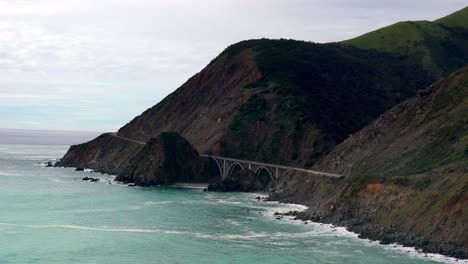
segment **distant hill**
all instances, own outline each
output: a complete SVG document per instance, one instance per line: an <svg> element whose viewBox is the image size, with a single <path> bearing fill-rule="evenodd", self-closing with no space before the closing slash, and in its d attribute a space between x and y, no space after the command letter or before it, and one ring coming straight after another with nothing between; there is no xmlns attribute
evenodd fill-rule
<svg viewBox="0 0 468 264"><path fill-rule="evenodd" d="M468 172L468 65L442 80L419 92L418 95L392 108L369 125L340 144L329 154L316 164L316 168L351 175L362 174L379 177L401 176L428 173L445 174L458 171L459 173Z"/></svg>

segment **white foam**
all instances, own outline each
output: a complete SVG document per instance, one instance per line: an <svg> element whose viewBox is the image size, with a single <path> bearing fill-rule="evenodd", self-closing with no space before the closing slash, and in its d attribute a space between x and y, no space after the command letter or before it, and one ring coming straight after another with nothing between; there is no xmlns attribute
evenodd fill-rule
<svg viewBox="0 0 468 264"><path fill-rule="evenodd" d="M236 226L242 225L239 223L241 222L239 222L235 220L229 219L225 219L224 221L229 224Z"/></svg>
<svg viewBox="0 0 468 264"><path fill-rule="evenodd" d="M468 260L458 260L455 258L449 257L442 255L438 254L428 253L427 254L419 251L412 247L406 247L399 244L390 244L388 245L384 245L385 249L390 250L401 252L408 254L413 257L428 259L439 262L450 263L468 263ZM371 243L375 244L379 242L378 241L374 241Z"/></svg>
<svg viewBox="0 0 468 264"><path fill-rule="evenodd" d="M242 203L238 201L234 201L230 199L215 199L214 202L218 204L227 204L238 205L242 204Z"/></svg>
<svg viewBox="0 0 468 264"><path fill-rule="evenodd" d="M145 204L143 205L155 205L166 204L170 204L175 202L173 201L148 201L143 203Z"/></svg>

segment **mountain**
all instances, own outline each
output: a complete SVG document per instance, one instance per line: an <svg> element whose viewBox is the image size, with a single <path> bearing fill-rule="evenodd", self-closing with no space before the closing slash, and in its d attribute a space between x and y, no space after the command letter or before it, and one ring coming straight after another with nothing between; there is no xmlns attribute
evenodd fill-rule
<svg viewBox="0 0 468 264"><path fill-rule="evenodd" d="M397 176L412 175L424 173L445 173L457 171L468 171L468 66L453 73L446 79L440 81L419 92L417 96L407 100L383 114L359 132L352 135L336 147L326 156L315 165L316 168L348 175L363 174L378 176Z"/></svg>
<svg viewBox="0 0 468 264"><path fill-rule="evenodd" d="M290 164L310 165L350 133L355 132L390 107L432 82L436 78L414 65L407 64L385 54L332 44L318 44L289 40L251 40L238 43L228 48L204 69L166 99L133 120L117 132L119 136L145 141L164 131L176 131L189 140L200 152L232 157Z"/></svg>
<svg viewBox="0 0 468 264"><path fill-rule="evenodd" d="M191 78L173 93L117 131L118 138L108 134L82 145L73 147L64 158L64 165L86 167L113 172L121 172L130 158L141 149L137 146L127 148L122 145L122 138L146 142L166 131L178 132L191 143L198 152L239 158L310 167L351 134L361 129L385 111L403 100L412 96L459 65L466 65L468 61L466 50L467 30L459 28L455 22L414 22L426 24L437 24L449 33L437 34L423 41L405 41L406 35L396 35L373 44L371 36L375 33L341 43L320 44L291 40L248 40L230 46L201 71ZM412 51L405 55L382 48L392 45L396 38L401 38L399 48ZM456 18L446 17L441 21L459 21L460 13L455 13ZM398 24L381 30L393 32ZM450 45L444 42L445 35L450 33ZM446 59L440 59L439 54L452 54ZM464 10L460 17L467 17Z"/></svg>

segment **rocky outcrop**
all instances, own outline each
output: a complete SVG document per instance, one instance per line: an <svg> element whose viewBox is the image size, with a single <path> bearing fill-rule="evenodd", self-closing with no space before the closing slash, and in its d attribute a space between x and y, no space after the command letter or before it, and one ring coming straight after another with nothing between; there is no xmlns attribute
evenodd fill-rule
<svg viewBox="0 0 468 264"><path fill-rule="evenodd" d="M152 139L129 161L129 165L118 174L117 181L127 182L131 182L137 185L149 186L156 185L169 185L178 182L204 183L211 181L220 175L214 161L200 157L198 153L189 142L178 134L173 132L166 132L161 134L157 137Z"/></svg>
<svg viewBox="0 0 468 264"><path fill-rule="evenodd" d="M92 141L85 143L71 146L70 148L63 158L55 164L55 166L66 167L89 168L95 171L101 171L112 174L116 174L121 172L128 166L130 161L136 153L143 149L143 145L114 136L110 133L101 135Z"/></svg>
<svg viewBox="0 0 468 264"><path fill-rule="evenodd" d="M123 138L111 133L102 135L90 142L78 145L72 146L65 156L58 162L54 165L61 167L77 167L77 170L91 169L95 171L118 175L116 179L118 181L135 183L137 185L151 186L152 185L168 185L178 182L182 182L203 183L217 181L220 176L216 163L211 159L201 157L189 142L175 132L164 132L155 138L151 139L146 144L136 141Z"/></svg>

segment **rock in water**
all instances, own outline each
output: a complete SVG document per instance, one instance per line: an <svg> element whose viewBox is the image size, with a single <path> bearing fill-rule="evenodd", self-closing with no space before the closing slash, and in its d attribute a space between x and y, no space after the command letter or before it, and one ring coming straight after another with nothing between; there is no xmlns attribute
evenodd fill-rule
<svg viewBox="0 0 468 264"><path fill-rule="evenodd" d="M206 182L213 173L209 170L205 159L200 156L190 143L177 133L173 132L164 132L157 137L152 139L130 160L129 165L117 176L116 181L133 182L137 185L147 186L158 185L169 185L178 182Z"/></svg>

